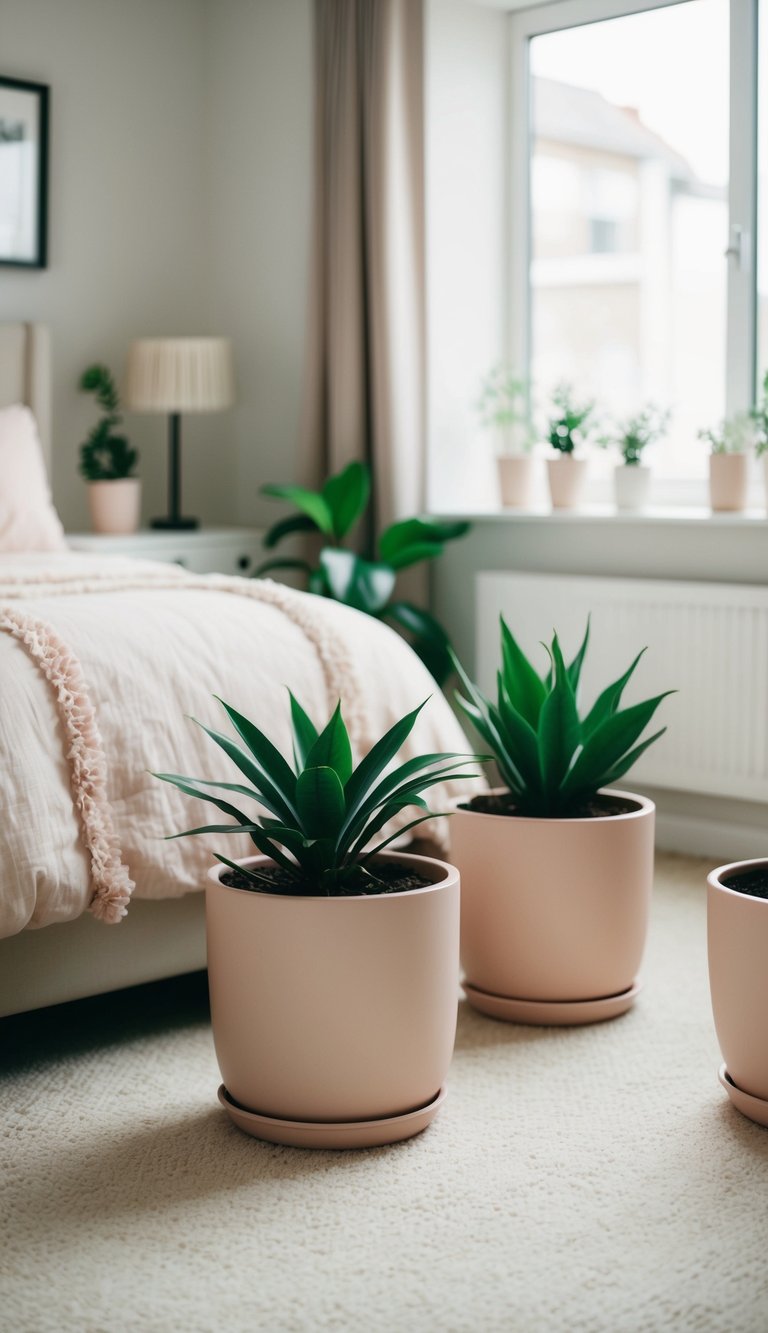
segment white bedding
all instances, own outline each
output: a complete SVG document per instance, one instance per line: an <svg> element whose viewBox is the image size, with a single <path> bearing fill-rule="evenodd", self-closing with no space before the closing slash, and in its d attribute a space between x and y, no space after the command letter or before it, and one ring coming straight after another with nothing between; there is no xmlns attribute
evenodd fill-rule
<svg viewBox="0 0 768 1333"><path fill-rule="evenodd" d="M88 907L108 920L110 892L116 902L132 890L140 897L172 897L202 888L213 845L236 857L254 850L247 836L164 840L164 836L209 820L210 808L153 779L147 770L171 771L198 777L237 780L226 759L185 713L225 731L223 712L212 696L217 693L255 720L282 749L288 747L287 685L317 721L325 720L339 695L358 759L383 730L431 693L403 754L470 748L442 695L415 655L392 630L345 607L264 581L195 576L162 564L68 554L54 556L0 556L0 793L4 818L0 841L0 937L80 915ZM66 672L47 680L38 650L41 641L60 645L56 664L82 673L81 687L71 690ZM66 725L69 714L86 717L92 708L97 730L75 740ZM430 803L436 810L472 784L435 787ZM73 770L84 782L80 811L73 804ZM106 771L100 776L89 740L102 751ZM96 843L88 846L88 820L97 827ZM432 836L441 837L440 821L434 821Z"/></svg>

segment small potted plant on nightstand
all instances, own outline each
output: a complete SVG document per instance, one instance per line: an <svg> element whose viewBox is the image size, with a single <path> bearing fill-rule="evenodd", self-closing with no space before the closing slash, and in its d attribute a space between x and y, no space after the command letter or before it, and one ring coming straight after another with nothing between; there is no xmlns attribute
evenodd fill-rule
<svg viewBox="0 0 768 1333"><path fill-rule="evenodd" d="M218 1096L234 1121L247 1132L270 1141L317 1147L358 1147L395 1141L416 1134L431 1121L440 1103L455 1036L458 974L459 880L456 868L431 858L384 850L396 836L432 817L428 811L373 846L385 825L407 805L427 810L422 793L437 783L463 777L454 763L473 756L431 753L392 769L390 764L416 722L420 707L393 725L355 768L340 705L320 733L292 695L293 764L289 763L261 731L229 705L223 705L239 739L203 728L244 774L245 784L230 784L156 774L188 794L210 802L234 822L189 831L249 834L260 855L236 863L218 855L222 865L211 871L206 897L208 964L214 1040L224 1084ZM213 792L242 794L269 813L244 814Z"/></svg>
<svg viewBox="0 0 768 1333"><path fill-rule="evenodd" d="M530 503L533 463L530 453L533 444L529 416L527 383L502 365L496 365L483 382L477 407L483 427L493 431L496 437L497 468L502 504L506 507L525 509Z"/></svg>
<svg viewBox="0 0 768 1333"><path fill-rule="evenodd" d="M699 430L699 438L710 444L709 471L709 488L711 509L716 512L734 512L743 511L747 504L749 469L749 455L755 443L757 433L754 419L750 413L742 412L727 419L716 429Z"/></svg>
<svg viewBox="0 0 768 1333"><path fill-rule="evenodd" d="M618 448L623 462L614 469L614 490L616 505L619 510L638 512L646 507L650 487L651 469L641 461L645 449L664 435L669 419L669 412L663 412L649 405L629 418L600 440L601 446Z"/></svg>
<svg viewBox="0 0 768 1333"><path fill-rule="evenodd" d="M549 418L547 434L549 442L555 452L555 457L547 460L547 472L552 505L556 509L572 509L578 506L583 490L586 477L587 460L577 455L577 451L589 442L592 433L595 407L593 402L576 403L570 385L560 384L552 394L553 410Z"/></svg>
<svg viewBox="0 0 768 1333"><path fill-rule="evenodd" d="M765 1021L768 1010L768 860L764 858L730 864L713 871L708 878L708 945L710 989L715 1026L724 1062L719 1072L720 1081L734 1104L744 1115L768 1127L768 1026Z"/></svg>
<svg viewBox="0 0 768 1333"><path fill-rule="evenodd" d="M638 991L637 974L644 948L652 883L654 839L654 804L645 797L616 789L614 785L664 730L640 741L664 694L622 709L621 697L642 653L620 678L604 689L588 712L580 714L576 698L590 627L574 660L566 666L556 634L549 650L549 670L543 678L529 662L502 619L502 659L496 703L487 699L455 661L467 696L456 699L494 755L505 787L459 803L451 819L451 855L462 877L461 951L467 997L474 1007L497 1018L537 1024L576 1024L611 1018L631 1007Z"/></svg>
<svg viewBox="0 0 768 1333"><path fill-rule="evenodd" d="M88 484L88 496L92 525L96 533L125 534L134 533L139 526L141 481L133 475L139 455L125 437L115 432L122 420L119 410L119 396L111 373L105 365L95 363L82 374L80 382L81 390L92 393L104 413L80 448L80 472Z"/></svg>

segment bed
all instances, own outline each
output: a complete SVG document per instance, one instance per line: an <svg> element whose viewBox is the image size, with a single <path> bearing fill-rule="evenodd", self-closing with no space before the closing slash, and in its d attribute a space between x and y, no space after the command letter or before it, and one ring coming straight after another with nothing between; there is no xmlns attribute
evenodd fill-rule
<svg viewBox="0 0 768 1333"><path fill-rule="evenodd" d="M288 745L287 685L319 721L340 696L357 758L391 722L431 694L403 753L466 749L466 742L445 700L408 646L389 628L342 606L264 580L192 575L168 565L60 551L0 553L0 794L5 815L0 836L0 1016L194 970L205 965L202 886L218 840L207 837L168 842L165 835L199 824L204 807L151 776L151 769L233 780L225 759L186 714L224 731L218 694L258 722L280 746ZM37 327L0 328L0 409L21 400L31 408L49 441L47 334ZM227 837L227 855L247 855L251 843L239 835ZM467 788L455 784L433 791L433 809Z"/></svg>

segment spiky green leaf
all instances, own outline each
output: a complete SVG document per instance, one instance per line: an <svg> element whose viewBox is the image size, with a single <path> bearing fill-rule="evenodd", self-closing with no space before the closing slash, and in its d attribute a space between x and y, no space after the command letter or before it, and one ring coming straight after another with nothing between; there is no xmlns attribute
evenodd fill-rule
<svg viewBox="0 0 768 1333"><path fill-rule="evenodd" d="M289 690L294 753L299 771L307 766L307 757L318 738L318 733L316 727L292 692Z"/></svg>
<svg viewBox="0 0 768 1333"><path fill-rule="evenodd" d="M537 727L540 713L547 693L544 683L519 646L503 617L500 617L502 650L502 671L505 689L511 704L533 729Z"/></svg>
<svg viewBox="0 0 768 1333"><path fill-rule="evenodd" d="M597 727L618 709L625 687L647 649L643 648L637 655L629 667L622 676L605 688L598 697L582 724L582 734L585 740L595 731Z"/></svg>
<svg viewBox="0 0 768 1333"><path fill-rule="evenodd" d="M318 766L304 769L297 781L296 796L302 830L310 838L334 838L344 819L345 809L344 791L338 775L332 767Z"/></svg>
<svg viewBox="0 0 768 1333"><path fill-rule="evenodd" d="M539 763L545 793L556 791L567 774L580 740L580 724L573 690L563 658L557 635L553 636L552 648L553 685L541 708L538 732Z"/></svg>
<svg viewBox="0 0 768 1333"><path fill-rule="evenodd" d="M343 788L351 776L353 765L352 753L348 733L341 714L341 705L339 701L330 720L311 747L304 762L306 767L328 766L335 771Z"/></svg>
<svg viewBox="0 0 768 1333"><path fill-rule="evenodd" d="M578 690L583 662L588 645L590 634L590 616L588 616L585 632L581 645L575 657L568 667L568 675L575 696L578 695Z"/></svg>

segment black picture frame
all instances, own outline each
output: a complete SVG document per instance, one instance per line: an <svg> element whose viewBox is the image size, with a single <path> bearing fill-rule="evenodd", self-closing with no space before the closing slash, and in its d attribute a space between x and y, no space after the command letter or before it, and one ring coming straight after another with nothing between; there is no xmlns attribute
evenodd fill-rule
<svg viewBox="0 0 768 1333"><path fill-rule="evenodd" d="M48 85L0 75L0 266L27 269L47 268L48 248L48 186L50 90ZM7 166L2 162L4 147L7 151ZM23 152L26 144L32 145L29 153Z"/></svg>

